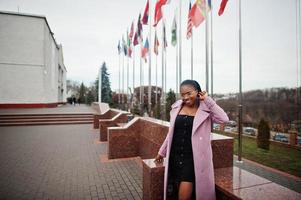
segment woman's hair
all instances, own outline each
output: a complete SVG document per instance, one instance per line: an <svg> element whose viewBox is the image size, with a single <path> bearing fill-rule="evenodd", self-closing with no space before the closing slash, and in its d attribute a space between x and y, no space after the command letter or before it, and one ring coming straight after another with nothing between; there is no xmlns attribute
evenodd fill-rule
<svg viewBox="0 0 301 200"><path fill-rule="evenodd" d="M180 87L184 85L189 85L193 87L195 87L193 88L199 92L201 92L202 91L200 86L198 82L194 80L192 80L186 79L188 80L184 80L180 85Z"/></svg>

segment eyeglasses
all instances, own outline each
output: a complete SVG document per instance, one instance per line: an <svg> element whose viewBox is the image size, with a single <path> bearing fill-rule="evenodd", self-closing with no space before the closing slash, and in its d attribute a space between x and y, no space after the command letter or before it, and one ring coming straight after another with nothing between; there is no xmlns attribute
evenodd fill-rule
<svg viewBox="0 0 301 200"><path fill-rule="evenodd" d="M195 90L191 90L193 91L189 91L183 94L181 94L182 99L183 98L187 96L188 95L190 97L194 94L192 93L197 91Z"/></svg>

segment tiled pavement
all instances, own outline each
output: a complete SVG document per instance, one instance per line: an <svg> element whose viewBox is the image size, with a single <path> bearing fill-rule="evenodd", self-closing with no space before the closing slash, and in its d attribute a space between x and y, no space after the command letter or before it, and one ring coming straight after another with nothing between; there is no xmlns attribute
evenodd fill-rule
<svg viewBox="0 0 301 200"><path fill-rule="evenodd" d="M72 125L38 126L0 127L0 199L142 199L142 169L138 159L122 159L111 161L106 160L107 144L98 142L98 130L93 130L91 124L86 125ZM249 162L245 162L241 165L234 161L234 165L301 193L301 182L271 171Z"/></svg>
<svg viewBox="0 0 301 200"><path fill-rule="evenodd" d="M8 127L0 127L0 199L142 199L142 168L135 159L125 160L108 161L105 159L107 143L98 143L98 130L92 130L92 124L87 125L69 125L47 126L30 126Z"/></svg>

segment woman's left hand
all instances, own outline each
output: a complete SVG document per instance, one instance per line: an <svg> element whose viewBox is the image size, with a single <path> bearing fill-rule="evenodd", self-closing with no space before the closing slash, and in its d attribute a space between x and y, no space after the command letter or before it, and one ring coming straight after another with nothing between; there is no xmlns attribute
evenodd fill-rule
<svg viewBox="0 0 301 200"><path fill-rule="evenodd" d="M200 92L198 93L199 95L200 101L206 100L205 99L208 95L209 94L205 91Z"/></svg>

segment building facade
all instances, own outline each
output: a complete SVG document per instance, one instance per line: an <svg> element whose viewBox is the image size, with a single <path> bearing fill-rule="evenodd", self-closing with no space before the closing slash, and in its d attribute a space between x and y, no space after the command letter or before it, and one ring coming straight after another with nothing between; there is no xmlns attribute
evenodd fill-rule
<svg viewBox="0 0 301 200"><path fill-rule="evenodd" d="M54 107L61 103L66 103L66 68L64 64L62 45L58 45L55 40L52 32L47 21L46 17L42 16L0 11L0 108L19 108L50 107Z"/></svg>

